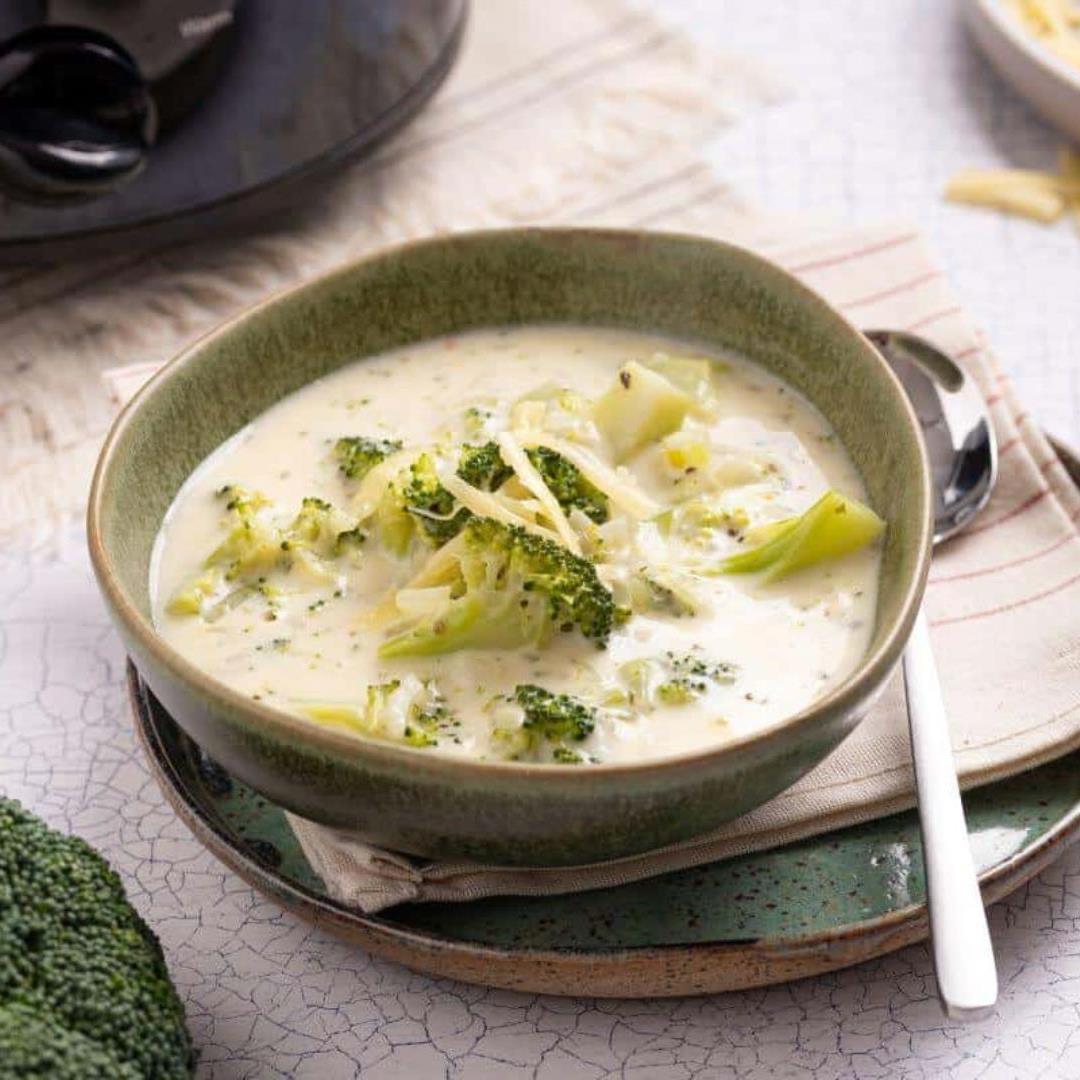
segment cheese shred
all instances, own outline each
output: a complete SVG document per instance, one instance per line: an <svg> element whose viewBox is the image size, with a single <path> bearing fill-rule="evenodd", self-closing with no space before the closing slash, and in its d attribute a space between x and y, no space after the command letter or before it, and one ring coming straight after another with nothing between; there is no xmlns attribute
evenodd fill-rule
<svg viewBox="0 0 1080 1080"><path fill-rule="evenodd" d="M497 440L502 457L514 472L521 483L536 497L563 544L575 555L581 555L580 541L557 500L529 459L521 445L509 430L498 433Z"/></svg>
<svg viewBox="0 0 1080 1080"><path fill-rule="evenodd" d="M1080 228L1080 155L1067 147L1062 152L1059 173L1020 169L970 170L956 174L946 185L945 198L951 201L989 207L1044 223L1052 223L1068 212ZM1080 0L1007 0L1008 9L1027 32L1053 55L1080 71Z"/></svg>
<svg viewBox="0 0 1080 1080"><path fill-rule="evenodd" d="M639 520L646 520L656 516L665 509L643 491L626 475L617 471L601 461L589 450L543 431L520 431L516 433L527 446L543 446L558 453L578 468L585 478L608 497L616 506Z"/></svg>
<svg viewBox="0 0 1080 1080"><path fill-rule="evenodd" d="M1045 223L1057 221L1068 208L1075 213L1080 206L1080 172L1076 152L1067 149L1063 154L1061 172L1057 174L1022 169L968 170L956 174L947 184L944 196L951 201L994 208Z"/></svg>
<svg viewBox="0 0 1080 1080"><path fill-rule="evenodd" d="M1017 170L996 170L980 171L970 170L959 173L950 180L945 191L946 198L951 201L990 207L1023 216L1045 223L1054 222L1065 212L1067 198L1049 182L1055 179L1047 174Z"/></svg>

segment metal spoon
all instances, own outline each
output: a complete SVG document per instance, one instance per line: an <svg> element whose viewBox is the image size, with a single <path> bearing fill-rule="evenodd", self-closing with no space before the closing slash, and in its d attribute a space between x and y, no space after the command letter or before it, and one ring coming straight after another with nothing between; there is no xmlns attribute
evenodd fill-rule
<svg viewBox="0 0 1080 1080"><path fill-rule="evenodd" d="M969 1020L989 1015L997 1001L998 983L990 936L969 841L956 774L944 703L924 613L920 611L902 660L921 827L932 943L939 994L946 1013L952 1019ZM997 452L986 403L977 388L951 359L921 338L904 332L874 330L865 332L901 380L913 404L926 441L935 488L934 546L963 529L988 502L997 475Z"/></svg>

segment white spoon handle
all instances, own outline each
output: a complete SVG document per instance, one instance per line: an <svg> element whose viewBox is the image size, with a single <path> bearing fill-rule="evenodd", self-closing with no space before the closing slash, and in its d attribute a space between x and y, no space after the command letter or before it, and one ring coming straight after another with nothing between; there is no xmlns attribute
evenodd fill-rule
<svg viewBox="0 0 1080 1080"><path fill-rule="evenodd" d="M920 611L902 661L917 787L932 942L939 993L947 1015L955 1019L975 1019L990 1013L997 999L998 983L990 936L969 841L956 774L945 709L925 615Z"/></svg>

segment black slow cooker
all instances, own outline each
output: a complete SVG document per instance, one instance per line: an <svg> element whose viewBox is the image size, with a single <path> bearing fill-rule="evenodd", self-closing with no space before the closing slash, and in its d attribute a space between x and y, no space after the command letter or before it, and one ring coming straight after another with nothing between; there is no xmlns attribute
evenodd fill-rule
<svg viewBox="0 0 1080 1080"><path fill-rule="evenodd" d="M341 163L368 150L410 118L438 87L456 56L463 29L466 0L10 0L0 5L0 259L61 259L75 254L165 242L203 230L242 226L310 199L314 184Z"/></svg>

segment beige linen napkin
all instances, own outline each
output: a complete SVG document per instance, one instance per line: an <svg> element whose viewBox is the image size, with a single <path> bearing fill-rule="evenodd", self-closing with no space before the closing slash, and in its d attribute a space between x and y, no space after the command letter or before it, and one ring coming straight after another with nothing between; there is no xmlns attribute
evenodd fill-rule
<svg viewBox="0 0 1080 1080"><path fill-rule="evenodd" d="M678 36L605 0L557 0L541 6L509 0L477 5L476 36L459 72L424 121L344 181L340 191L310 223L230 249L166 252L119 270L106 287L78 285L69 317L97 320L137 316L129 334L108 338L126 361L147 351L148 363L109 374L115 396L124 398L184 339L276 285L287 284L337 260L397 239L442 229L523 222L648 226L712 234L746 244L788 267L862 326L893 326L925 334L964 364L990 400L1001 451L1001 478L992 503L971 529L936 557L927 601L962 781L971 787L1030 767L1080 745L1080 545L1077 534L1080 500L1032 418L1026 415L913 230L901 227L853 231L735 211L731 194L703 163L681 149L722 118L717 103L765 99L771 91L734 64L707 64ZM786 842L912 805L912 783L901 687L894 678L881 702L853 735L821 765L778 798L707 837L647 855L596 866L527 871L418 860L373 848L341 833L293 818L296 835L333 897L370 912L407 900L461 900L502 893L555 893L607 886ZM96 441L105 410L84 404L61 415L74 424L76 448ZM37 463L31 462L15 510L31 506ZM71 501L49 468L49 497L62 506ZM506 105L495 103L524 82L527 88ZM515 20L529 23L529 34L511 33Z"/></svg>

